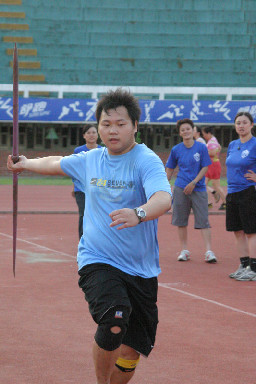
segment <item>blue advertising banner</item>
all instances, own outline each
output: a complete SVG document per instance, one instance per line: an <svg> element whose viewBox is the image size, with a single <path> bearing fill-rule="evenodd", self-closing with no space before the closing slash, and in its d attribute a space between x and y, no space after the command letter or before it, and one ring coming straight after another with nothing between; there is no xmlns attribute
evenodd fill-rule
<svg viewBox="0 0 256 384"><path fill-rule="evenodd" d="M240 111L249 111L255 119L256 115L256 101L194 101L190 100L186 101L178 100L141 100L140 105L142 112L140 123L174 124L178 119L189 118L196 123L211 124L232 124L236 113ZM73 123L94 122L97 99L60 99L30 98L19 98L19 122L36 122ZM0 121L12 121L13 116L12 114L13 106L12 98L0 97Z"/></svg>

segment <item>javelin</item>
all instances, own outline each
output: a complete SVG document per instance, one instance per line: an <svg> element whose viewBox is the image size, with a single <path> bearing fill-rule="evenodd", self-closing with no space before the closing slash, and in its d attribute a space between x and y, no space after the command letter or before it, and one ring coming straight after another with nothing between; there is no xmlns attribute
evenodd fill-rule
<svg viewBox="0 0 256 384"><path fill-rule="evenodd" d="M12 159L14 163L19 161L19 152L18 148L19 140L19 124L18 120L19 110L19 106L18 83L19 81L18 76L18 60L17 47L15 42L13 57L13 150ZM17 226L18 197L18 174L13 172L13 274L15 278L16 253Z"/></svg>

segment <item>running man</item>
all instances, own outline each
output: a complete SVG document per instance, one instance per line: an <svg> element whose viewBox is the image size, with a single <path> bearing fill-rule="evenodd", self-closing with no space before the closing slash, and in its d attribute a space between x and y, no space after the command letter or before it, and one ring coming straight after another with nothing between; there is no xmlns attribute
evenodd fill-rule
<svg viewBox="0 0 256 384"><path fill-rule="evenodd" d="M90 313L97 325L93 347L93 355L97 384L127 384L133 376L141 354L148 357L154 345L158 321L157 298L157 277L160 272L157 233L157 218L171 208L171 191L162 162L157 155L143 144L136 144L135 137L141 112L137 99L128 92L121 89L107 93L98 103L96 113L99 134L106 147L65 157L55 156L36 159L29 159L21 155L19 162L14 164L10 155L8 159L8 169L14 173L27 170L46 175L67 175L77 182L80 188L86 195L86 219L84 223L84 236L80 239L77 258L80 278L79 282L89 306Z"/></svg>

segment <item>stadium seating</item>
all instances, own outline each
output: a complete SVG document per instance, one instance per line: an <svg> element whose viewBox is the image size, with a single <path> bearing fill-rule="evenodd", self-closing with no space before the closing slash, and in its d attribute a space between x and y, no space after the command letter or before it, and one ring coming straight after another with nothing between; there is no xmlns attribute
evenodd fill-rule
<svg viewBox="0 0 256 384"><path fill-rule="evenodd" d="M77 0L68 1L56 0L0 0L0 38L2 42L0 46L1 59L0 66L2 84L12 82L12 51L14 39L18 42L20 66L20 81L28 83L65 84L162 86L222 86L237 87L256 86L255 39L255 31L256 1L250 0L178 0L174 1L164 0L159 1L151 0L92 0L88 3Z"/></svg>

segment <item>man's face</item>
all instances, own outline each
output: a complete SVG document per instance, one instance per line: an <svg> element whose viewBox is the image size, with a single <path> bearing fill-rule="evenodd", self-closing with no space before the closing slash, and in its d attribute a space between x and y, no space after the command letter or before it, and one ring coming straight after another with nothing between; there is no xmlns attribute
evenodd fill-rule
<svg viewBox="0 0 256 384"><path fill-rule="evenodd" d="M179 133L183 140L189 139L193 139L193 129L191 125L187 123L185 123L181 125L179 129Z"/></svg>
<svg viewBox="0 0 256 384"><path fill-rule="evenodd" d="M125 153L132 149L135 143L135 136L134 136L137 131L137 122L133 125L127 110L124 106L120 106L115 109L111 109L106 112L103 110L100 117L98 130L102 141L103 141L107 148L110 155L120 155Z"/></svg>

